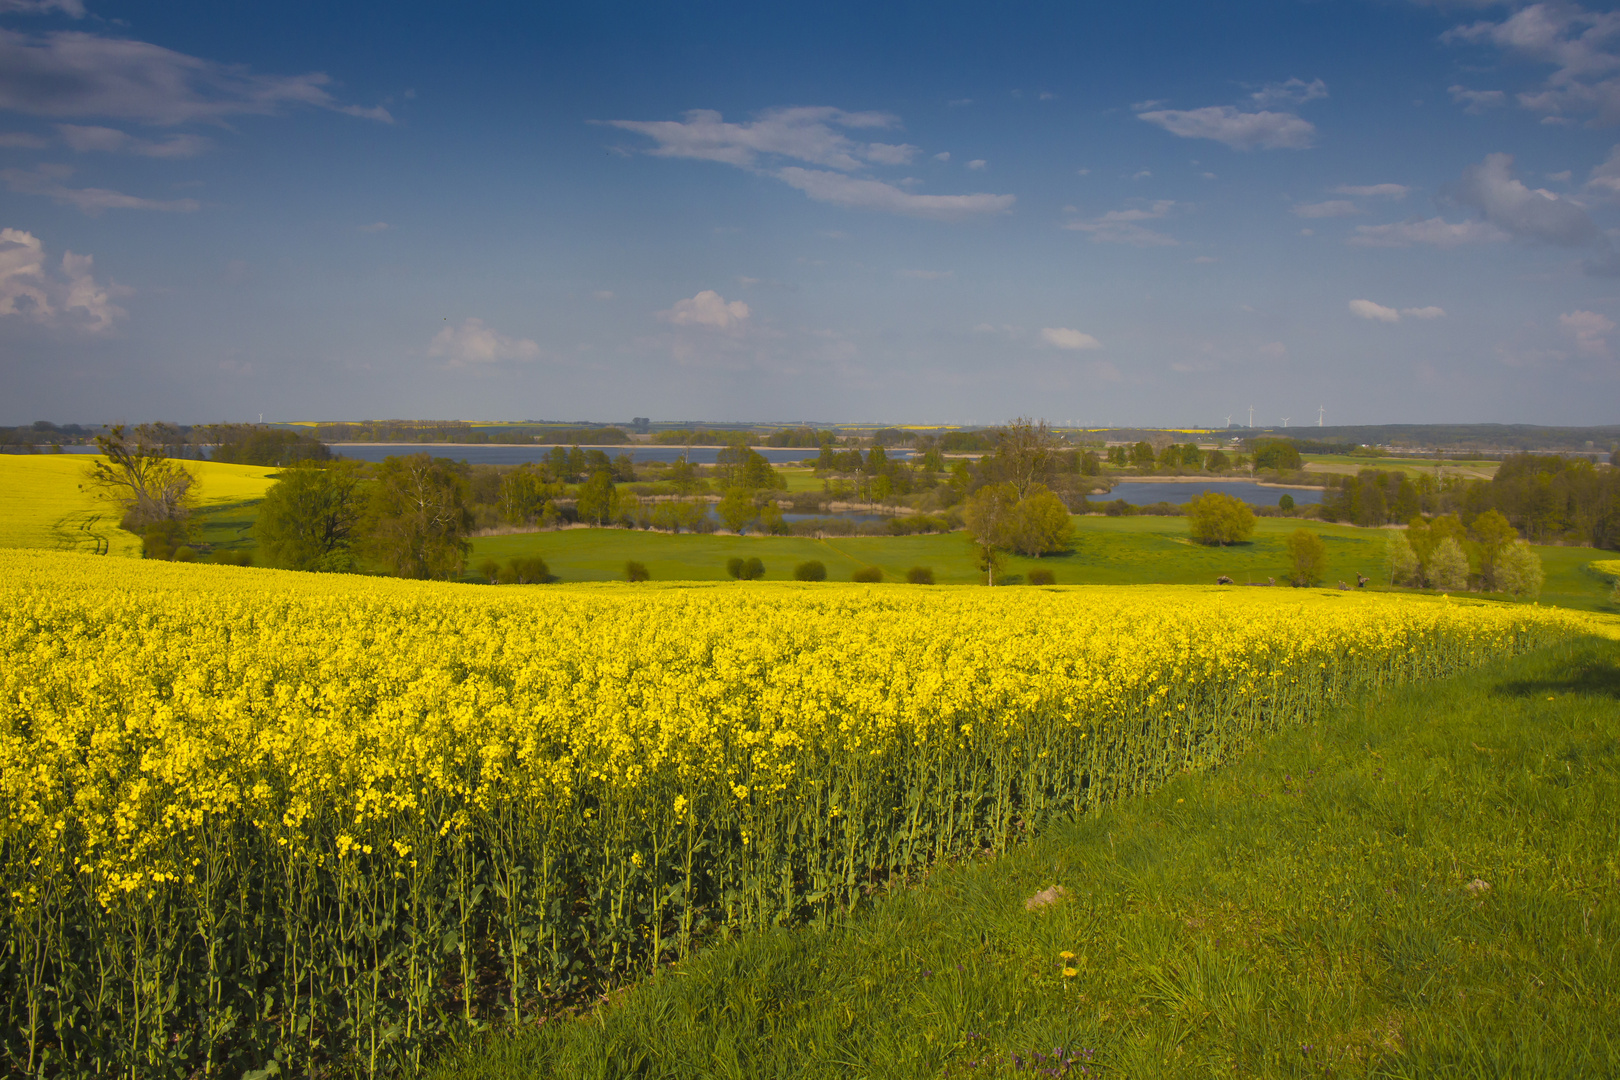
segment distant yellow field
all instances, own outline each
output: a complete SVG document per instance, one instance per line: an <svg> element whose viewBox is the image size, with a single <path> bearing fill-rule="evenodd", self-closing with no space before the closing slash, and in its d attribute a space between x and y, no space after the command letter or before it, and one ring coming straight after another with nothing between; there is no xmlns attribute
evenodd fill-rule
<svg viewBox="0 0 1620 1080"><path fill-rule="evenodd" d="M83 488L84 473L96 455L65 454L57 455L0 455L0 548L41 548L133 556L140 553L140 539L118 527L118 510ZM198 494L203 505L218 505L260 498L270 485L276 469L189 461L186 466L198 477Z"/></svg>
<svg viewBox="0 0 1620 1080"><path fill-rule="evenodd" d="M1599 573L1615 579L1620 579L1620 559L1613 559L1609 560L1597 560L1590 563L1591 568Z"/></svg>

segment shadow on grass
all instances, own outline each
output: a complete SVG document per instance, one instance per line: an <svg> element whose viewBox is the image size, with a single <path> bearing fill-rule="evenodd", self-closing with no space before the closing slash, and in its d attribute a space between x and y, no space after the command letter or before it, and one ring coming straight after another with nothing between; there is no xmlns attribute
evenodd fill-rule
<svg viewBox="0 0 1620 1080"><path fill-rule="evenodd" d="M1514 681L1501 684L1491 691L1496 696L1526 698L1539 695L1574 694L1592 695L1620 699L1620 667L1594 659L1588 659L1568 672L1564 678Z"/></svg>

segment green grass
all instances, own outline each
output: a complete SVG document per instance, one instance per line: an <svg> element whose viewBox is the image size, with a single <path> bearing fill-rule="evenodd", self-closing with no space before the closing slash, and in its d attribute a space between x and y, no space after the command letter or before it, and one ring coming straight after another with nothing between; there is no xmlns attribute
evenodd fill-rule
<svg viewBox="0 0 1620 1080"><path fill-rule="evenodd" d="M1350 466L1356 471L1366 468L1401 472L1411 476L1423 473L1433 474L1436 459L1409 456L1372 458L1349 455L1302 454L1304 463L1336 466ZM1463 460L1443 459L1442 470L1444 475L1466 475L1472 477L1487 479L1494 475L1501 463L1497 460Z"/></svg>
<svg viewBox="0 0 1620 1080"><path fill-rule="evenodd" d="M1266 741L1243 760L1213 775L1184 776L1158 791L1053 830L1005 857L941 868L921 883L880 898L836 930L778 930L720 944L613 997L592 1016L491 1038L444 1061L432 1080L513 1080L537 1076L687 1078L1014 1076L1009 1056L1064 1049L1073 1077L1594 1077L1620 1074L1620 654L1616 642L1587 640L1362 704ZM1048 909L1026 911L1025 900L1057 884L1067 894Z"/></svg>

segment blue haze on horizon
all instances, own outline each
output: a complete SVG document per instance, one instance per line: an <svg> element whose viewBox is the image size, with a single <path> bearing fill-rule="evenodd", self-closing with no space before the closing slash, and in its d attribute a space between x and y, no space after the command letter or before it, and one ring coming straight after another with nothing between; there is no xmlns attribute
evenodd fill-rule
<svg viewBox="0 0 1620 1080"><path fill-rule="evenodd" d="M1336 0L1207 4L444 5L0 0L0 423L374 418L721 419L993 423L1021 414L1090 425L1162 425L1277 424L1424 422L1616 423L1620 412L1620 12L1577 4Z"/></svg>

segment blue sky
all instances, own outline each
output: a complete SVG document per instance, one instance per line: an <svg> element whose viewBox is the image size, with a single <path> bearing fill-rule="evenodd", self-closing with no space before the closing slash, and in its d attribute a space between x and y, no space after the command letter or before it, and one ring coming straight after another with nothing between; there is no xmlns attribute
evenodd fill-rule
<svg viewBox="0 0 1620 1080"><path fill-rule="evenodd" d="M1620 386L1620 12L1572 4L1430 3L1390 0L1194 4L438 5L0 0L0 422L419 417L475 419L739 419L991 423L1027 413L1062 423L1200 425L1254 417L1257 423L1452 421L1616 423Z"/></svg>

